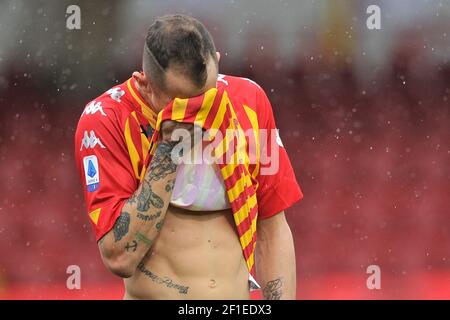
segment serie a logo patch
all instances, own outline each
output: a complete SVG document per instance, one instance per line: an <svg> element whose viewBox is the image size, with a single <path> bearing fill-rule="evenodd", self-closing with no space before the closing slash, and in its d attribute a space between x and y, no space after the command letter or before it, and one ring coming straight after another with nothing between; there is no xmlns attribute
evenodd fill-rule
<svg viewBox="0 0 450 320"><path fill-rule="evenodd" d="M98 190L99 186L100 179L99 178L99 173L98 160L96 156L94 155L90 155L92 156L87 156L83 158L83 162L86 181L87 191L89 192L93 192L97 190Z"/></svg>

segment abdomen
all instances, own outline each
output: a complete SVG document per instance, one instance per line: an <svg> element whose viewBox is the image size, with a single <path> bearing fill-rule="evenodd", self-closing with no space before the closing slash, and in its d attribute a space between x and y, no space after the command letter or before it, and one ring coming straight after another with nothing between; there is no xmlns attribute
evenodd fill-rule
<svg viewBox="0 0 450 320"><path fill-rule="evenodd" d="M194 212L169 206L164 224L158 237L147 255L133 277L125 280L127 293L126 298L158 299L249 299L248 272L235 228L231 210L211 212Z"/></svg>

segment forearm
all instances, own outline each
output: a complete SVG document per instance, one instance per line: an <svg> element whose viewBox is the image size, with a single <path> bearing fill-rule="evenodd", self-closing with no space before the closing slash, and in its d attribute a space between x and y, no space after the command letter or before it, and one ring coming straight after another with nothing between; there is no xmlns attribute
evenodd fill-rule
<svg viewBox="0 0 450 320"><path fill-rule="evenodd" d="M174 142L160 142L158 147L142 182L134 194L125 202L120 215L117 219L113 229L103 237L99 244L103 258L107 263L112 272L124 277L130 276L152 245L159 232L164 221L171 197L176 174L176 165L172 160L170 156L171 151L174 146Z"/></svg>
<svg viewBox="0 0 450 320"><path fill-rule="evenodd" d="M256 262L256 270L259 282L261 284L263 297L268 300L291 299L296 299L296 276L295 253L292 235L283 213L280 213L275 216L267 219L258 221L258 237L255 254Z"/></svg>

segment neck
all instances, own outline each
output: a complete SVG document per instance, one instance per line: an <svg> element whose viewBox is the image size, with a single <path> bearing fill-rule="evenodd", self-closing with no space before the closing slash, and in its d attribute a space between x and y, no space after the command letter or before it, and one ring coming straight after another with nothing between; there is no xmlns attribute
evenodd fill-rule
<svg viewBox="0 0 450 320"><path fill-rule="evenodd" d="M150 98L148 94L142 89L138 82L133 79L131 80L134 81L134 82L136 89L140 95L144 100L147 105L154 111L156 112L153 107L151 101L150 103Z"/></svg>

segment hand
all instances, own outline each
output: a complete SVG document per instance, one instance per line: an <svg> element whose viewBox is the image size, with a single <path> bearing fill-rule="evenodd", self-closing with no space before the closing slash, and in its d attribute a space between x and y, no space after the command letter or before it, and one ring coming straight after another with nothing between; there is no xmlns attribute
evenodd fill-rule
<svg viewBox="0 0 450 320"><path fill-rule="evenodd" d="M184 148L192 149L202 141L203 137L203 130L200 126L192 124L193 123L180 122L169 120L165 120L161 125L161 140L169 142L184 143L182 144L186 146ZM180 132L175 132L175 130L183 130ZM189 132L187 137L186 132Z"/></svg>
<svg viewBox="0 0 450 320"><path fill-rule="evenodd" d="M162 141L172 141L172 133L177 129L183 129L189 131L189 132L193 137L194 129L194 124L188 123L179 122L171 120L166 120L161 123L161 137Z"/></svg>

